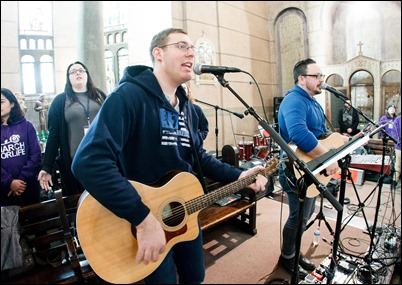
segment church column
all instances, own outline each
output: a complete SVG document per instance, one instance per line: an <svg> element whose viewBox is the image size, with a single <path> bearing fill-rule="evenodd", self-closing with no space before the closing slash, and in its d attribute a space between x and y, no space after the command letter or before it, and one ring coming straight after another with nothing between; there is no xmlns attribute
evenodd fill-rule
<svg viewBox="0 0 402 285"><path fill-rule="evenodd" d="M78 42L77 46L78 50L77 52L79 60L83 62L88 68L94 84L105 92L107 92L106 81L105 63L104 56L105 51L104 46L104 34L103 11L103 5L102 1L78 1L78 18L80 22L78 24L78 37L77 35Z"/></svg>

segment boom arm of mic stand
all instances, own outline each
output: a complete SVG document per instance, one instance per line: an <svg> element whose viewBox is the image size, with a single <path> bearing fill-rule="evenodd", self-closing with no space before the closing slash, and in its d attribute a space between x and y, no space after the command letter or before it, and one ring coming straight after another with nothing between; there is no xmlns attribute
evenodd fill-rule
<svg viewBox="0 0 402 285"><path fill-rule="evenodd" d="M215 144L216 148L215 152L215 157L218 159L219 156L218 151L219 150L218 145L218 135L219 131L218 126L218 106L215 106L211 104L204 102L201 101L197 99L195 99L196 101L212 107L215 108Z"/></svg>
<svg viewBox="0 0 402 285"><path fill-rule="evenodd" d="M218 110L220 110L225 111L234 115L242 119L244 116L243 114L239 114L239 113L228 110L224 108L220 107L217 105L213 105L209 103L196 99L195 100L195 101L206 105L214 108Z"/></svg>
<svg viewBox="0 0 402 285"><path fill-rule="evenodd" d="M343 207L336 199L327 189L312 173L308 168L306 164L297 157L295 153L276 131L264 120L259 116L255 110L251 107L230 87L228 82L224 79L223 74L215 75L222 86L228 88L243 105L247 108L248 112L256 118L259 123L270 135L279 145L287 154L293 163L297 163L297 168L303 171L311 180L317 187L318 191L338 210L336 211L342 211Z"/></svg>

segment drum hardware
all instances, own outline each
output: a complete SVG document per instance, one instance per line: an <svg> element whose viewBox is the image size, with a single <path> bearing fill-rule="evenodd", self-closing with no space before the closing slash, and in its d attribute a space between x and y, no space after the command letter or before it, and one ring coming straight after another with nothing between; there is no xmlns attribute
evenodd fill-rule
<svg viewBox="0 0 402 285"><path fill-rule="evenodd" d="M234 135L246 137L252 137L255 135L251 135L243 133L239 134L241 133L234 133Z"/></svg>

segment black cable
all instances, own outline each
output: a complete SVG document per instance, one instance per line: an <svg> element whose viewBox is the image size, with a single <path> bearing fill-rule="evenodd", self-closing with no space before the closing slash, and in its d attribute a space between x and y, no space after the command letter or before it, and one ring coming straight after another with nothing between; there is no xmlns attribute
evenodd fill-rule
<svg viewBox="0 0 402 285"><path fill-rule="evenodd" d="M275 278L271 280L264 284L290 284L288 280L283 278ZM278 283L273 283L275 282L280 282Z"/></svg>
<svg viewBox="0 0 402 285"><path fill-rule="evenodd" d="M262 107L264 114L265 119L268 123L269 121L266 113L265 106L262 94L258 83L255 78L254 78L252 74L251 74L246 71L241 70L243 71L241 72L248 74L253 80L256 85L257 88L259 93L260 98L262 103Z"/></svg>

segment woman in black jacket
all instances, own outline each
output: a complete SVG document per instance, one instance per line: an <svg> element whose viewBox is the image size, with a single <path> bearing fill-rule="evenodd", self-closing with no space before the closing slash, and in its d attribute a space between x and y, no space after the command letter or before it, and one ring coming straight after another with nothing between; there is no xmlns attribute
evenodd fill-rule
<svg viewBox="0 0 402 285"><path fill-rule="evenodd" d="M83 192L84 188L75 178L71 171L71 163L79 144L84 136L86 131L103 103L106 97L105 93L94 85L88 70L83 63L76 61L68 66L66 74L67 79L64 92L57 95L52 102L48 114L48 127L49 132L47 140L42 169L39 174L38 179L43 190L48 190L57 180L54 176L52 182L52 176L55 172L55 167L59 168L62 184L62 190L63 196L70 195Z"/></svg>

